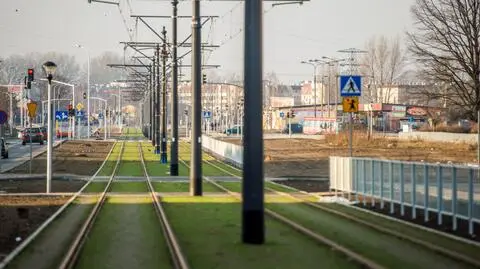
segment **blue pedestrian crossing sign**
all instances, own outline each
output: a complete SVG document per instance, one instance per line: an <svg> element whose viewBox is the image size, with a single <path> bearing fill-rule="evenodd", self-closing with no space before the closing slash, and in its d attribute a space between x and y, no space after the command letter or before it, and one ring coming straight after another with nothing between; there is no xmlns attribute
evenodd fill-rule
<svg viewBox="0 0 480 269"><path fill-rule="evenodd" d="M209 111L203 111L203 118L210 118L211 116L211 112Z"/></svg>
<svg viewBox="0 0 480 269"><path fill-rule="evenodd" d="M340 79L340 95L343 96L361 96L361 76L341 76Z"/></svg>
<svg viewBox="0 0 480 269"><path fill-rule="evenodd" d="M285 115L283 111L281 113L280 111L280 116L282 119Z"/></svg>

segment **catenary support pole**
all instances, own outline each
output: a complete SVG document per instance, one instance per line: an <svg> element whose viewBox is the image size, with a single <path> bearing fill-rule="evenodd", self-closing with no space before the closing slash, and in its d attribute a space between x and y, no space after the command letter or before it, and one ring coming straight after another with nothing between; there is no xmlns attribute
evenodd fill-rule
<svg viewBox="0 0 480 269"><path fill-rule="evenodd" d="M192 0L193 7L192 24L192 71L192 94L191 101L192 105L191 116L192 131L191 142L191 156L190 179L190 191L191 195L198 196L202 196L202 178L201 155L201 109L201 88L202 84L201 77L201 33L200 10L200 0Z"/></svg>
<svg viewBox="0 0 480 269"><path fill-rule="evenodd" d="M168 55L166 48L166 42L163 42L162 49L162 99L161 128L161 163L164 164L168 163L167 156L167 139L166 132L167 126L166 95L167 74L166 73L166 62ZM167 32L163 26L162 34L165 41Z"/></svg>
<svg viewBox="0 0 480 269"><path fill-rule="evenodd" d="M160 154L160 109L161 111L160 95L160 49L159 45L157 45L156 50L156 69L156 102L155 109L156 107L155 116L155 152L156 154Z"/></svg>
<svg viewBox="0 0 480 269"><path fill-rule="evenodd" d="M264 179L263 168L263 142L262 119L262 92L258 90L262 88L263 57L262 52L262 19L263 15L262 0L250 0L245 2L244 33L245 47L244 64L244 107L245 115L244 126L245 130L243 134L244 138L243 143L244 150L243 161L242 210L242 239L244 243L255 244L263 244L265 240L264 213L264 195L263 190Z"/></svg>
<svg viewBox="0 0 480 269"><path fill-rule="evenodd" d="M172 127L171 150L170 176L178 176L178 71L177 48L177 10L178 0L173 0L172 3L173 8L172 27L172 92L171 97L172 113L172 117L171 121Z"/></svg>

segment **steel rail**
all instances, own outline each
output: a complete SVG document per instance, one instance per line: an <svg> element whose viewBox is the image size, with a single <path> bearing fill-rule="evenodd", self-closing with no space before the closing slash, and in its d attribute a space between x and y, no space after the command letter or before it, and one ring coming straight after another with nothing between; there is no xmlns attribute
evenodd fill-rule
<svg viewBox="0 0 480 269"><path fill-rule="evenodd" d="M350 258L359 264L367 267L373 269L386 269L385 267L339 244L319 234L276 212L270 209L265 209L265 213L272 218L289 226L295 230L313 239L319 243L330 247ZM205 180L220 189L232 196L241 201L241 197L239 193L233 192L222 186L216 182L205 177ZM229 174L235 177L240 178L232 173L225 170L220 167L216 166L216 167ZM187 167L190 167L187 163L180 159ZM204 162L209 163L209 160L203 160Z"/></svg>
<svg viewBox="0 0 480 269"><path fill-rule="evenodd" d="M43 231L59 216L65 211L67 207L71 205L74 200L79 196L98 175L100 171L101 171L111 155L116 145L115 142L107 155L105 159L94 175L88 180L82 188L78 191L62 206L51 216L44 222L27 238L18 246L7 256L3 260L0 264L0 269L4 268L13 260L28 246L34 241L39 234Z"/></svg>
<svg viewBox="0 0 480 269"><path fill-rule="evenodd" d="M421 240L396 231L391 230L376 224L355 217L334 209L315 203L303 198L300 198L289 193L283 192L267 187L265 189L276 194L284 196L323 211L343 218L348 220L353 221L377 231L387 235L393 236L399 239L405 240L422 247L424 247L432 251L446 256L452 259L480 268L480 260L468 256L461 253L444 248L426 241ZM218 166L207 160L204 161L220 170L235 177L240 178L232 173ZM308 196L318 198L318 196L312 195L306 192L302 192L302 196ZM234 170L241 171L241 170L235 167L225 164Z"/></svg>
<svg viewBox="0 0 480 269"><path fill-rule="evenodd" d="M188 269L190 268L184 255L179 244L176 236L169 222L166 214L151 182L151 180L145 165L143 153L142 142L139 142L138 145L139 145L140 157L144 174L147 180L147 184L151 195L153 200L153 204L155 208L161 224L163 232L167 242L173 264L176 269Z"/></svg>
<svg viewBox="0 0 480 269"><path fill-rule="evenodd" d="M123 140L120 152L113 170L105 188L96 204L84 223L81 228L75 239L70 246L59 267L61 269L73 268L78 260L78 257L86 240L87 236L91 230L96 219L101 209L105 203L107 195L106 195L110 188L118 169L122 156L124 152L125 144Z"/></svg>

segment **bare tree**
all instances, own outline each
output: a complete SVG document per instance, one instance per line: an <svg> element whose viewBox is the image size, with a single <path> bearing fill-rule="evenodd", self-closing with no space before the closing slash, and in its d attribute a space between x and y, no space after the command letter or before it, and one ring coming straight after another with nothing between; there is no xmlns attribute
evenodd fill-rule
<svg viewBox="0 0 480 269"><path fill-rule="evenodd" d="M363 76L367 78L368 84L366 95L364 100L367 102L384 102L391 99L391 91L393 84L400 79L404 67L405 59L405 54L401 47L400 38L396 37L390 40L383 36L376 37L375 36L366 42L366 48L367 52L363 58L361 72Z"/></svg>
<svg viewBox="0 0 480 269"><path fill-rule="evenodd" d="M411 11L415 19L416 31L407 33L409 42L409 49L421 66L421 73L423 78L435 86L426 88L426 95L433 99L444 99L448 101L450 106L455 106L464 110L464 115L470 119L477 119L476 113L480 108L480 1L476 0L417 0Z"/></svg>

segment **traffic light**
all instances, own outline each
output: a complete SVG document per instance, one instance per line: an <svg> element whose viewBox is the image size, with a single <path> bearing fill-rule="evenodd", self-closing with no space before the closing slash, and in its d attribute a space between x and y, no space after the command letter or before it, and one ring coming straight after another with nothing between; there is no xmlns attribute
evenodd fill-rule
<svg viewBox="0 0 480 269"><path fill-rule="evenodd" d="M286 118L290 118L290 112L287 112L286 117Z"/></svg>
<svg viewBox="0 0 480 269"><path fill-rule="evenodd" d="M73 117L75 116L75 109L74 109L72 104L68 104L70 105L67 105L68 112L68 116Z"/></svg>
<svg viewBox="0 0 480 269"><path fill-rule="evenodd" d="M84 91L83 95L83 99L87 99L87 95Z"/></svg>
<svg viewBox="0 0 480 269"><path fill-rule="evenodd" d="M296 117L295 116L295 114L293 110L290 112L291 119L292 118Z"/></svg>
<svg viewBox="0 0 480 269"><path fill-rule="evenodd" d="M184 114L187 115L188 115L188 110L184 110Z"/></svg>
<svg viewBox="0 0 480 269"><path fill-rule="evenodd" d="M27 81L30 82L34 80L34 69L32 68L30 69L28 69L27 73L28 77Z"/></svg>
<svg viewBox="0 0 480 269"><path fill-rule="evenodd" d="M206 74L204 74L202 75L203 79L203 84L206 84L207 82L207 78Z"/></svg>
<svg viewBox="0 0 480 269"><path fill-rule="evenodd" d="M27 81L26 86L27 89L31 89L31 82L29 81Z"/></svg>

